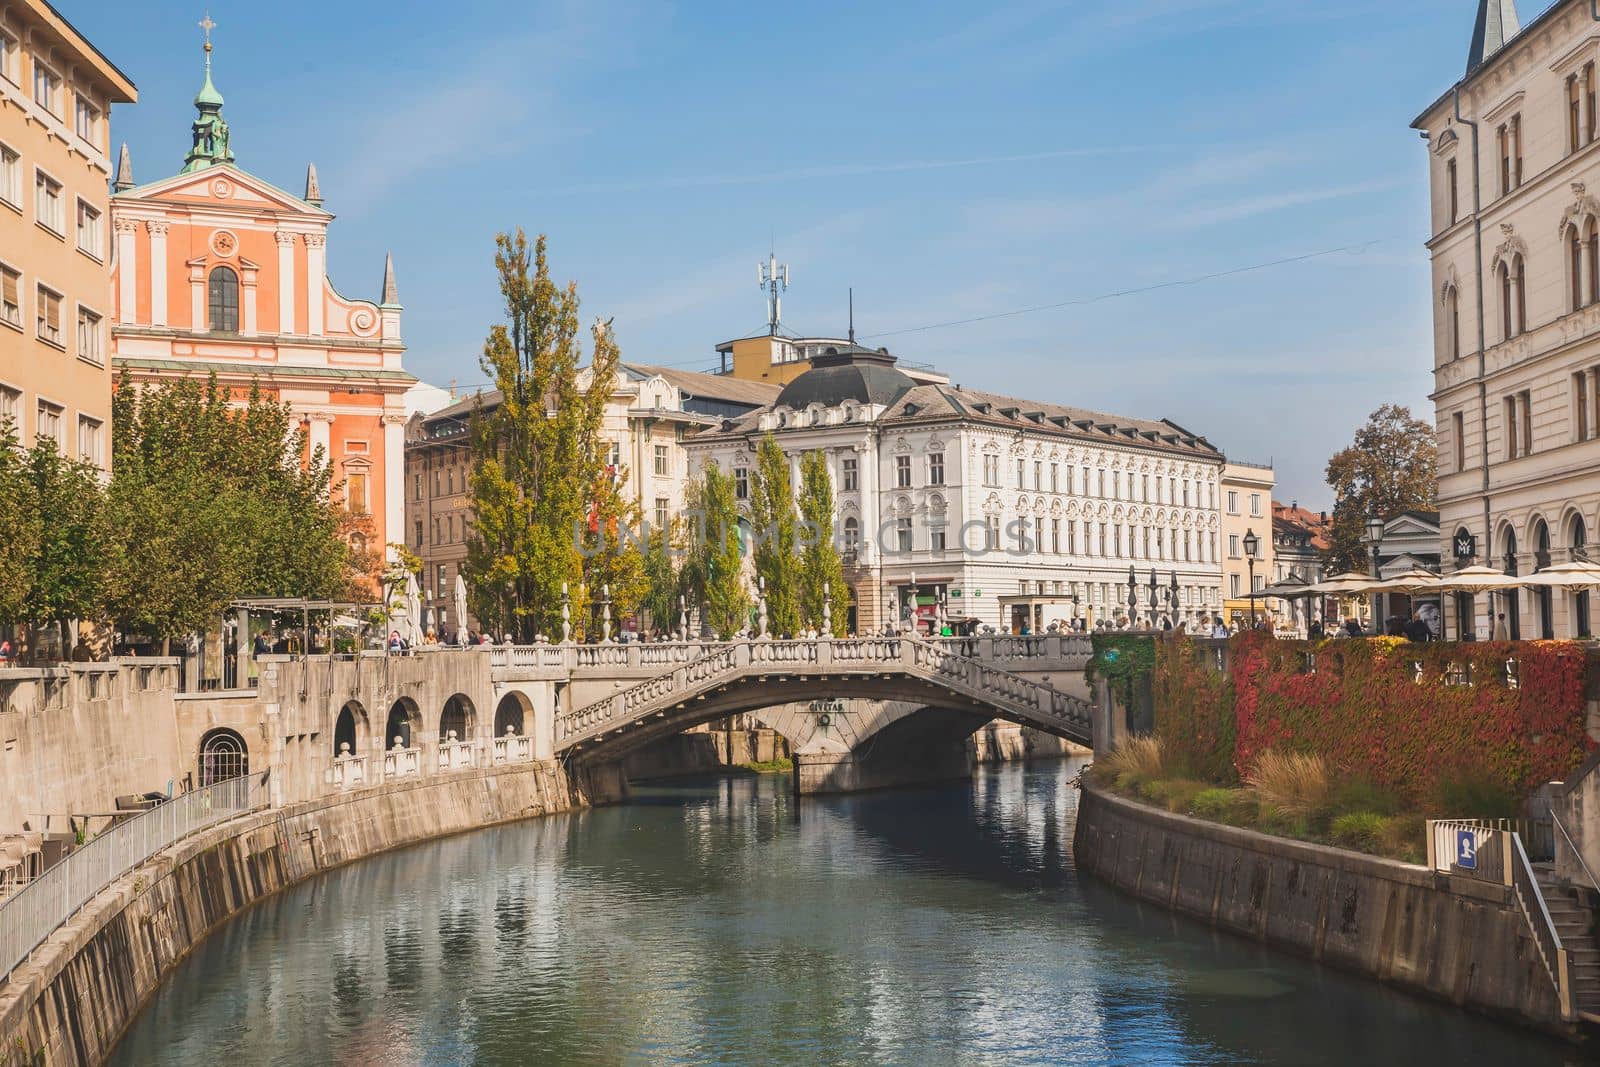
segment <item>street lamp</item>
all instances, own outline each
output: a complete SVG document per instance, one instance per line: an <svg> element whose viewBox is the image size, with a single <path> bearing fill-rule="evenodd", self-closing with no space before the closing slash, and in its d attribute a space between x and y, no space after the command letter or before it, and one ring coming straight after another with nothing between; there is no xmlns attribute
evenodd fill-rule
<svg viewBox="0 0 1600 1067"><path fill-rule="evenodd" d="M1137 619L1137 574L1134 566L1130 564L1128 583L1129 629L1133 628Z"/></svg>
<svg viewBox="0 0 1600 1067"><path fill-rule="evenodd" d="M1243 542L1249 574L1249 587L1248 592L1250 596L1251 628L1254 629L1256 625L1256 605L1254 583L1254 564L1256 560L1260 542L1259 538L1252 529L1247 529Z"/></svg>
<svg viewBox="0 0 1600 1067"><path fill-rule="evenodd" d="M1381 580L1380 567L1380 553L1379 549L1384 530L1384 521L1378 513L1372 512L1368 517L1366 525L1372 560L1372 578L1375 582ZM1380 594L1372 593L1373 632L1378 634L1381 623Z"/></svg>

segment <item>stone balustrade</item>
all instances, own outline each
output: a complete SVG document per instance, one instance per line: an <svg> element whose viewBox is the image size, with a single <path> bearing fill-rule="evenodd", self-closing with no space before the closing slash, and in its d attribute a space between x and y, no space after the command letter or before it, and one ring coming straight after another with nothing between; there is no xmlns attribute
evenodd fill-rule
<svg viewBox="0 0 1600 1067"><path fill-rule="evenodd" d="M403 747L397 746L384 752L383 757L383 778L387 779L416 776L420 776L422 768L422 753L420 747Z"/></svg>
<svg viewBox="0 0 1600 1067"><path fill-rule="evenodd" d="M446 738L438 745L438 769L442 772L471 768L474 764L474 747L470 741L458 740L455 730L447 731Z"/></svg>

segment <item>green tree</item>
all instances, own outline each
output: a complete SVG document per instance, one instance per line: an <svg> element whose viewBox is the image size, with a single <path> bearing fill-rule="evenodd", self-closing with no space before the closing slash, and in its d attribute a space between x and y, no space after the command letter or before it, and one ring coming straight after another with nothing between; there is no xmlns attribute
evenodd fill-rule
<svg viewBox="0 0 1600 1067"><path fill-rule="evenodd" d="M832 636L845 636L848 620L849 593L836 540L833 488L825 453L813 449L802 456L799 507L803 527L799 593L800 612L804 625L821 633L824 629L824 602L829 601L828 611Z"/></svg>
<svg viewBox="0 0 1600 1067"><path fill-rule="evenodd" d="M1335 454L1327 464L1326 477L1335 494L1331 548L1326 559L1334 572L1369 567L1370 551L1363 543L1368 515L1376 514L1384 519L1404 510L1431 510L1436 506L1437 480L1437 454L1432 424L1413 417L1408 407L1385 403L1357 431L1352 445Z"/></svg>
<svg viewBox="0 0 1600 1067"><path fill-rule="evenodd" d="M607 459L601 428L615 364L615 347L596 333L595 389L580 384L581 347L577 340L579 303L575 284L558 287L551 278L543 235L531 249L521 230L513 236L498 234L496 262L507 321L492 327L480 362L502 396L497 407L476 413L472 444L475 466L470 488L474 519L466 563L475 614L491 629L529 640L537 633L559 633L562 587L567 585L574 598L586 572L579 545L593 522L596 533L608 519L605 492L597 493ZM597 578L616 562L600 561L588 571Z"/></svg>
<svg viewBox="0 0 1600 1067"><path fill-rule="evenodd" d="M791 636L800 629L798 554L798 528L795 499L788 458L774 437L769 432L758 444L756 465L751 480L749 506L751 523L754 528L754 562L756 574L763 584L766 601L769 633Z"/></svg>
<svg viewBox="0 0 1600 1067"><path fill-rule="evenodd" d="M124 378L115 394L113 412L113 476L105 506L110 542L106 571L106 607L123 629L163 641L212 626L231 600L243 597L332 597L341 593L349 577L350 549L341 535L341 506L334 503L329 464L320 450L309 453L307 438L289 407L254 386L240 398L213 379L188 379L140 390Z"/></svg>
<svg viewBox="0 0 1600 1067"><path fill-rule="evenodd" d="M673 554L675 548L682 548L684 535L681 522L675 521L669 529L650 531L649 545L643 559L645 586L641 607L648 614L652 627L664 632L676 631L679 623L679 598L682 593L680 569L675 562Z"/></svg>
<svg viewBox="0 0 1600 1067"><path fill-rule="evenodd" d="M27 453L19 446L10 420L0 423L0 624L16 624L26 622L30 618L28 608L33 589L34 575L32 561L38 551L41 532L41 514L35 506Z"/></svg>
<svg viewBox="0 0 1600 1067"><path fill-rule="evenodd" d="M742 574L743 543L739 527L739 514L733 479L714 464L707 464L701 476L689 485L685 496L692 519L686 532L688 548L680 576L685 596L701 606L701 617L707 629L720 638L728 638L747 625L751 604Z"/></svg>
<svg viewBox="0 0 1600 1067"><path fill-rule="evenodd" d="M612 465L601 449L609 450L609 442L597 434L620 364L620 352L609 323L597 323L592 330L593 354L587 371L581 376L584 400L596 428L594 454L584 457L585 495L588 507L582 575L591 596L598 596L608 589L613 608L613 633L623 614L637 614L648 587L643 549L635 541L641 535L642 519L639 506L626 491L630 470L623 464Z"/></svg>
<svg viewBox="0 0 1600 1067"><path fill-rule="evenodd" d="M104 515L104 494L96 467L60 456L53 441L42 436L26 454L23 470L24 484L30 495L26 506L39 517L38 534L25 564L30 576L24 617L35 625L98 617L107 550Z"/></svg>

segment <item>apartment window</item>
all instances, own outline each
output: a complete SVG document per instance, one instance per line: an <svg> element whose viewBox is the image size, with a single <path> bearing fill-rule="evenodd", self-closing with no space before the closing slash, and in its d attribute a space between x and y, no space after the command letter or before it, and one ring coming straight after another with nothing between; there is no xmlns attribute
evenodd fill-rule
<svg viewBox="0 0 1600 1067"><path fill-rule="evenodd" d="M1043 475L1042 474L1043 464L1039 461L1035 461L1033 465L1033 488L1037 492L1042 490Z"/></svg>
<svg viewBox="0 0 1600 1067"><path fill-rule="evenodd" d="M440 538L440 520L435 516L431 521L431 544L437 545Z"/></svg>
<svg viewBox="0 0 1600 1067"><path fill-rule="evenodd" d="M45 401L39 401L36 411L36 436L49 439L55 443L58 449L63 445L61 424L63 409Z"/></svg>
<svg viewBox="0 0 1600 1067"><path fill-rule="evenodd" d="M1581 111L1582 106L1581 99L1582 89L1577 74L1566 78L1567 104L1567 153L1576 152L1581 145L1582 116Z"/></svg>
<svg viewBox="0 0 1600 1067"><path fill-rule="evenodd" d="M1077 533L1077 520L1068 520L1067 529L1067 552L1074 555L1078 554Z"/></svg>
<svg viewBox="0 0 1600 1067"><path fill-rule="evenodd" d="M18 84L18 63L19 49L17 39L5 30L0 29L0 76L5 78L14 84Z"/></svg>
<svg viewBox="0 0 1600 1067"><path fill-rule="evenodd" d="M1588 371L1583 371L1572 375L1576 420L1575 425L1577 441L1586 441L1590 436L1590 416Z"/></svg>
<svg viewBox="0 0 1600 1067"><path fill-rule="evenodd" d="M62 200L62 185L41 171L36 171L36 191L35 208L37 221L45 227L58 234L64 234L64 218Z"/></svg>
<svg viewBox="0 0 1600 1067"><path fill-rule="evenodd" d="M446 495L454 495L456 490L454 478L454 468L447 468L446 472Z"/></svg>
<svg viewBox="0 0 1600 1067"><path fill-rule="evenodd" d="M1000 547L1000 522L999 515L986 515L986 523L988 530L986 545L991 550Z"/></svg>
<svg viewBox="0 0 1600 1067"><path fill-rule="evenodd" d="M856 491L858 487L858 460L852 456L842 460L842 482L844 491Z"/></svg>
<svg viewBox="0 0 1600 1067"><path fill-rule="evenodd" d="M1448 207L1448 223L1453 226L1459 219L1459 194L1457 161L1453 158L1447 161L1446 172Z"/></svg>
<svg viewBox="0 0 1600 1067"><path fill-rule="evenodd" d="M1041 516L1034 519L1034 542L1032 546L1033 551L1042 553L1044 549L1044 520Z"/></svg>
<svg viewBox="0 0 1600 1067"><path fill-rule="evenodd" d="M998 465L998 456L993 454L984 454L983 459L983 484L987 486L998 486L999 482Z"/></svg>
<svg viewBox="0 0 1600 1067"><path fill-rule="evenodd" d="M621 462L621 445L620 441L610 441L608 448L608 465L614 470L620 468Z"/></svg>
<svg viewBox="0 0 1600 1067"><path fill-rule="evenodd" d="M929 531L930 543L930 549L935 552L943 552L946 548L946 529L941 525L931 526Z"/></svg>
<svg viewBox="0 0 1600 1067"><path fill-rule="evenodd" d="M1230 574L1229 578L1230 592L1230 596L1234 598L1239 598L1241 591L1241 576L1237 574Z"/></svg>
<svg viewBox="0 0 1600 1067"><path fill-rule="evenodd" d="M421 473L414 473L414 500L421 500L423 491L423 482ZM420 542L420 534L418 539Z"/></svg>
<svg viewBox="0 0 1600 1067"><path fill-rule="evenodd" d="M1586 143L1594 141L1596 136L1596 117L1595 113L1596 97L1596 72L1594 63L1590 62L1585 65L1583 72L1584 100L1586 109L1585 138Z"/></svg>
<svg viewBox="0 0 1600 1067"><path fill-rule="evenodd" d="M23 329L20 303L20 272L0 264L0 320L18 329Z"/></svg>
<svg viewBox="0 0 1600 1067"><path fill-rule="evenodd" d="M928 460L928 485L941 486L945 484L945 477L944 456L942 452L929 453Z"/></svg>
<svg viewBox="0 0 1600 1067"><path fill-rule="evenodd" d="M422 520L418 519L414 521L414 546L420 548L423 542L423 524Z"/></svg>
<svg viewBox="0 0 1600 1067"><path fill-rule="evenodd" d="M654 503L654 521L655 529L659 531L667 531L670 521L668 498L656 497Z"/></svg>
<svg viewBox="0 0 1600 1067"><path fill-rule="evenodd" d="M911 478L911 457L907 455L899 455L895 457L896 481L896 486L902 488L910 487L912 483Z"/></svg>
<svg viewBox="0 0 1600 1067"><path fill-rule="evenodd" d="M80 199L77 203L76 230L77 245L80 250L98 259L103 258L103 228L101 224L101 213L89 203Z"/></svg>
<svg viewBox="0 0 1600 1067"><path fill-rule="evenodd" d="M666 476L670 474L670 464L668 446L663 444L657 444L653 446L654 473L659 476Z"/></svg>
<svg viewBox="0 0 1600 1067"><path fill-rule="evenodd" d="M79 458L96 466L103 466L103 424L98 420L80 415L78 421L78 454Z"/></svg>
<svg viewBox="0 0 1600 1067"><path fill-rule="evenodd" d="M1019 489L1025 488L1026 462L1022 459L1016 460L1016 484Z"/></svg>
<svg viewBox="0 0 1600 1067"><path fill-rule="evenodd" d="M1059 465L1053 462L1050 466L1050 484L1051 492L1055 493L1060 491L1059 480Z"/></svg>
<svg viewBox="0 0 1600 1067"><path fill-rule="evenodd" d="M57 117L61 118L61 104L60 100L62 83L60 76L40 62L36 54L33 61L34 79L33 95L36 103Z"/></svg>
<svg viewBox="0 0 1600 1067"><path fill-rule="evenodd" d="M748 468L738 466L735 470L735 491L736 499L747 500L749 496L749 473Z"/></svg>
<svg viewBox="0 0 1600 1067"><path fill-rule="evenodd" d="M0 198L19 210L22 204L22 167L19 154L0 143Z"/></svg>
<svg viewBox="0 0 1600 1067"><path fill-rule="evenodd" d="M18 405L21 395L19 391L0 385L0 426L10 422L20 433L20 426L16 425L19 419Z"/></svg>
<svg viewBox="0 0 1600 1067"><path fill-rule="evenodd" d="M1518 396L1521 419L1522 449L1523 454L1530 454L1533 450L1533 439L1531 421L1531 391L1522 391Z"/></svg>
<svg viewBox="0 0 1600 1067"><path fill-rule="evenodd" d="M1229 514L1235 515L1239 514L1239 508L1238 495L1237 491L1229 490L1226 495L1226 500L1227 510Z"/></svg>
<svg viewBox="0 0 1600 1067"><path fill-rule="evenodd" d="M439 496L443 495L443 468L437 468L433 471L434 475L434 496Z"/></svg>
<svg viewBox="0 0 1600 1067"><path fill-rule="evenodd" d="M210 331L236 334L239 327L239 276L228 266L217 266L211 270L208 280L208 320Z"/></svg>
<svg viewBox="0 0 1600 1067"><path fill-rule="evenodd" d="M443 597L446 593L448 581L448 564L442 563L437 565L437 583L434 593L437 596Z"/></svg>
<svg viewBox="0 0 1600 1067"><path fill-rule="evenodd" d="M64 347L61 332L61 295L40 284L36 293L37 321L37 334L39 338L59 347Z"/></svg>
<svg viewBox="0 0 1600 1067"><path fill-rule="evenodd" d="M101 111L79 94L75 102L75 126L78 136L93 145L98 145L98 134Z"/></svg>
<svg viewBox="0 0 1600 1067"><path fill-rule="evenodd" d="M1261 508L1261 494L1250 494L1250 513L1252 517L1259 517L1262 515Z"/></svg>
<svg viewBox="0 0 1600 1067"><path fill-rule="evenodd" d="M1240 558L1240 536L1236 534L1230 534L1228 540L1229 552L1230 558Z"/></svg>
<svg viewBox="0 0 1600 1067"><path fill-rule="evenodd" d="M104 364L104 355L101 316L85 308L79 307L77 313L77 354L79 358L98 365Z"/></svg>
<svg viewBox="0 0 1600 1067"><path fill-rule="evenodd" d="M1523 164L1522 155L1520 113L1512 117L1498 128L1497 137L1500 160L1501 194L1506 195L1521 185Z"/></svg>
<svg viewBox="0 0 1600 1067"><path fill-rule="evenodd" d="M1464 414L1456 411L1452 416L1452 433L1454 442L1455 462L1455 468L1458 472L1466 469Z"/></svg>
<svg viewBox="0 0 1600 1067"><path fill-rule="evenodd" d="M912 548L912 540L913 534L911 517L901 517L896 520L896 542L899 552L909 552Z"/></svg>
<svg viewBox="0 0 1600 1067"><path fill-rule="evenodd" d="M1506 397L1503 402L1503 419L1506 444L1505 453L1507 460L1513 460L1530 453L1532 449L1532 439L1530 414L1531 404L1531 392L1525 391Z"/></svg>
<svg viewBox="0 0 1600 1067"><path fill-rule="evenodd" d="M1051 550L1053 554L1061 554L1061 520L1058 518L1051 518Z"/></svg>

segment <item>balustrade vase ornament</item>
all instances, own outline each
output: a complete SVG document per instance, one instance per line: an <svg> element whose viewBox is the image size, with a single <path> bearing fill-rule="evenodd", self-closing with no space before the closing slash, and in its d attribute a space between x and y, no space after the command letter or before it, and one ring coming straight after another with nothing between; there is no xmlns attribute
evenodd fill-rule
<svg viewBox="0 0 1600 1067"><path fill-rule="evenodd" d="M823 590L822 617L822 637L827 638L832 637L831 612L831 593L829 583L825 582Z"/></svg>

